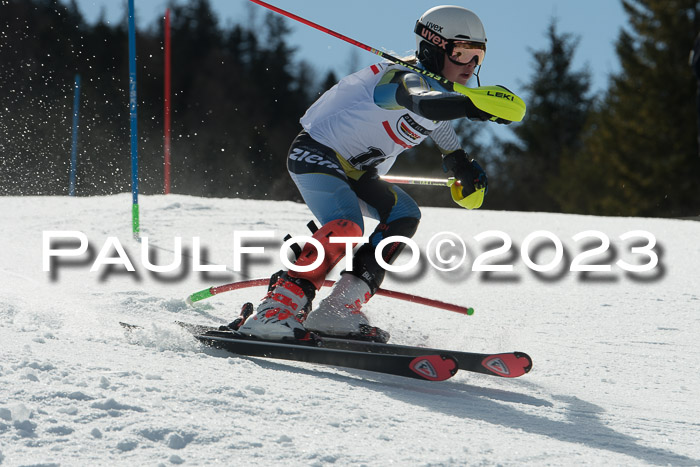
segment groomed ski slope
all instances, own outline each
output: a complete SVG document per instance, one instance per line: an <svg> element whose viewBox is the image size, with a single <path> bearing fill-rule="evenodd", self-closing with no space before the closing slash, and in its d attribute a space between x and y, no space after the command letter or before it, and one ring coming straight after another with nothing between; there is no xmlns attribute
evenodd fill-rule
<svg viewBox="0 0 700 467"><path fill-rule="evenodd" d="M222 294L188 307L183 300L194 291L240 279L264 277L280 267L278 253L284 234L305 235L310 215L305 205L283 202L207 199L177 195L140 197L142 233L152 243L151 261L160 265L171 264L176 236L183 240L183 266L170 273L151 273L142 266L140 244L131 239L130 194L105 197L0 197L0 457L0 465L374 465L700 465L700 371L700 276L700 222L427 208L415 239L421 251L421 262L408 272L390 275L384 287L475 307L475 315L467 316L376 296L365 309L375 324L389 330L395 343L488 352L520 350L533 356L533 372L514 381L461 372L448 382L434 383L358 371L254 358L230 358L220 351L203 348L171 322L180 320L210 324L232 321L242 301L258 301L265 292L261 287ZM90 240L87 254L55 260L49 273L42 270L42 236L44 231L80 231ZM452 272L439 272L426 261L427 241L440 232L450 232L466 241L465 265ZM650 259L630 249L647 243L643 238L620 240L623 233L642 230L654 235L659 264L646 273L627 273L614 264L620 259L636 266ZM477 242L473 237L496 229L514 241L509 251L483 262L514 265L513 272L471 272L475 257L504 243L494 235ZM234 273L233 232L275 231L274 238L249 241L248 246L265 247L266 255L250 255L241 273ZM575 234L593 230L611 239L608 250L581 263L612 265L610 272L569 272L576 255L602 244L593 236L574 242ZM536 273L520 256L524 249L541 266L555 259L554 241L540 239L522 248L528 234L547 229L563 243L562 260L552 272ZM90 269L109 237L117 237L137 271L130 273L120 264ZM193 236L200 239L202 263L226 266L223 272L194 272ZM118 321L145 325L145 329L127 337ZM72 249L78 242L57 242L53 248ZM443 244L443 258L460 255ZM408 263L407 249L396 264Z"/></svg>

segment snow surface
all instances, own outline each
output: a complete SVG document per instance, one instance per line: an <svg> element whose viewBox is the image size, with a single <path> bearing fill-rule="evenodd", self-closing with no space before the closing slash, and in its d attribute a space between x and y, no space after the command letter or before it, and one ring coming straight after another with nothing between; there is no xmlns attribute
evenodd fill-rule
<svg viewBox="0 0 700 467"><path fill-rule="evenodd" d="M261 299L265 289L255 288L222 294L188 307L183 300L192 292L240 279L268 276L281 267L277 254L284 234L305 235L310 214L304 205L282 202L206 199L177 195L140 197L142 233L153 245L151 261L164 266L173 260L174 238L181 236L186 255L182 267L171 273L151 273L140 263L141 245L131 238L130 194L94 198L0 197L0 290L0 465L8 465L532 465L700 465L700 372L700 291L697 268L700 263L700 223L681 220L600 217L427 208L415 239L423 251L429 239L442 230L458 234L467 243L467 263L453 273L436 272L424 259L412 272L390 275L384 287L475 307L476 314L467 316L376 296L365 308L375 323L391 332L393 342L482 352L525 351L533 357L534 367L530 374L514 380L461 372L449 381L437 383L365 372L258 358L237 358L201 346L172 322L176 319L212 325L231 321L244 301ZM549 273L535 273L521 258L522 243L529 233L541 230L553 232L565 245L562 266ZM91 240L89 252L77 258L59 258L48 273L42 270L43 231L81 231ZM233 273L233 231L275 230L275 238L250 244L265 247L266 255L251 256L242 273ZM504 231L514 242L510 251L487 262L515 265L513 272L471 272L474 257L503 243L494 237L478 243L473 236L492 230ZM648 273L630 274L615 265L617 259L643 265L648 259L630 250L646 241L620 240L620 235L638 229L655 235L659 264ZM611 272L569 272L574 256L601 244L593 238L574 243L574 234L595 229L611 239L611 248L587 262L613 265ZM118 237L137 271L129 272L117 264L89 271L108 237ZM202 258L228 268L223 272L193 272L193 237L200 237ZM539 265L554 258L554 248L532 245L527 250ZM119 326L119 320L146 326L130 335ZM396 264L409 261L406 251Z"/></svg>

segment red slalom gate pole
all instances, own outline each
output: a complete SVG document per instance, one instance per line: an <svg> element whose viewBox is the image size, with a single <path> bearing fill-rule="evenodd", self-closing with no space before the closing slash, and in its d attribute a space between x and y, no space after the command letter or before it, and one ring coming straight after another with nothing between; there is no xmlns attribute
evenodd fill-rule
<svg viewBox="0 0 700 467"><path fill-rule="evenodd" d="M292 13L260 0L250 0L250 1L270 10L314 28L356 46L375 54L393 61L397 60L377 50L355 40L311 21L303 18Z"/></svg>
<svg viewBox="0 0 700 467"><path fill-rule="evenodd" d="M171 58L170 14L170 10L166 8L165 19L165 30L164 85L164 194L170 194L170 178L171 156L171 147L170 142L171 138L170 105L171 83L171 68L170 64Z"/></svg>
<svg viewBox="0 0 700 467"><path fill-rule="evenodd" d="M402 300L467 315L472 315L474 312L474 308L461 306L411 294L379 288L376 292L376 295ZM266 286L269 284L269 279L252 279L208 288L190 295L186 301L190 304L213 296L222 293L249 287ZM335 282L330 280L325 280L322 286L329 287L333 286Z"/></svg>

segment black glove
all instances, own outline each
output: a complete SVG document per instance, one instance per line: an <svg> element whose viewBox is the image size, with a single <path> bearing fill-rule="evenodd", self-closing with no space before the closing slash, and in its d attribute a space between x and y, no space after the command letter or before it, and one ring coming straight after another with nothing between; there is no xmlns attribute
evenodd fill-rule
<svg viewBox="0 0 700 467"><path fill-rule="evenodd" d="M478 108L467 97L466 104L466 115L470 120L485 121L492 121L501 124L509 124L513 122L499 117L496 117Z"/></svg>
<svg viewBox="0 0 700 467"><path fill-rule="evenodd" d="M478 189L485 188L487 193L488 187L488 181L486 173L478 163L474 160L469 161L467 154L464 150L458 150L443 156L443 167L445 172L452 171L457 179L463 187L462 192L465 197Z"/></svg>
<svg viewBox="0 0 700 467"><path fill-rule="evenodd" d="M503 124L508 125L512 123L512 121L500 118L496 118L490 120L493 121L499 124Z"/></svg>
<svg viewBox="0 0 700 467"><path fill-rule="evenodd" d="M473 120L482 121L487 121L495 117L494 116L480 109L474 105L470 98L466 98L466 117L470 120L475 121Z"/></svg>

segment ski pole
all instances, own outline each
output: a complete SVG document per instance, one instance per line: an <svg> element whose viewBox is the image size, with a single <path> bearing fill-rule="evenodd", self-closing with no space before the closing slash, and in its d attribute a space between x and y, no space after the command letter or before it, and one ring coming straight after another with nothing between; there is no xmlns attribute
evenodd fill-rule
<svg viewBox="0 0 700 467"><path fill-rule="evenodd" d="M379 288L375 294L378 295L433 307L466 315L472 315L474 312L474 308L461 306L415 295L396 291ZM200 301L221 293L250 287L265 286L269 284L269 279L252 279L208 288L192 294L185 300L190 306L195 302ZM322 286L329 287L333 286L335 282L330 280L325 280Z"/></svg>
<svg viewBox="0 0 700 467"><path fill-rule="evenodd" d="M294 20L323 32L406 68L412 71L429 77L437 81L449 90L457 92L470 98L475 106L494 115L494 118L501 118L512 121L521 121L525 115L526 107L524 101L518 96L501 86L486 86L475 88L469 88L459 83L455 83L439 75L402 60L389 54L376 49L351 38L261 0L250 0L251 2Z"/></svg>
<svg viewBox="0 0 700 467"><path fill-rule="evenodd" d="M420 185L433 186L450 186L450 179L423 178L419 177L398 176L384 175L379 177L380 179L387 182L395 184Z"/></svg>
<svg viewBox="0 0 700 467"><path fill-rule="evenodd" d="M462 86L448 80L441 76L415 66L399 59L391 55L371 47L337 32L270 4L260 0L249 0L252 2L277 13L302 23L330 35L356 46L387 60L406 67L413 71L430 77L438 81L442 84L450 87L455 85Z"/></svg>

